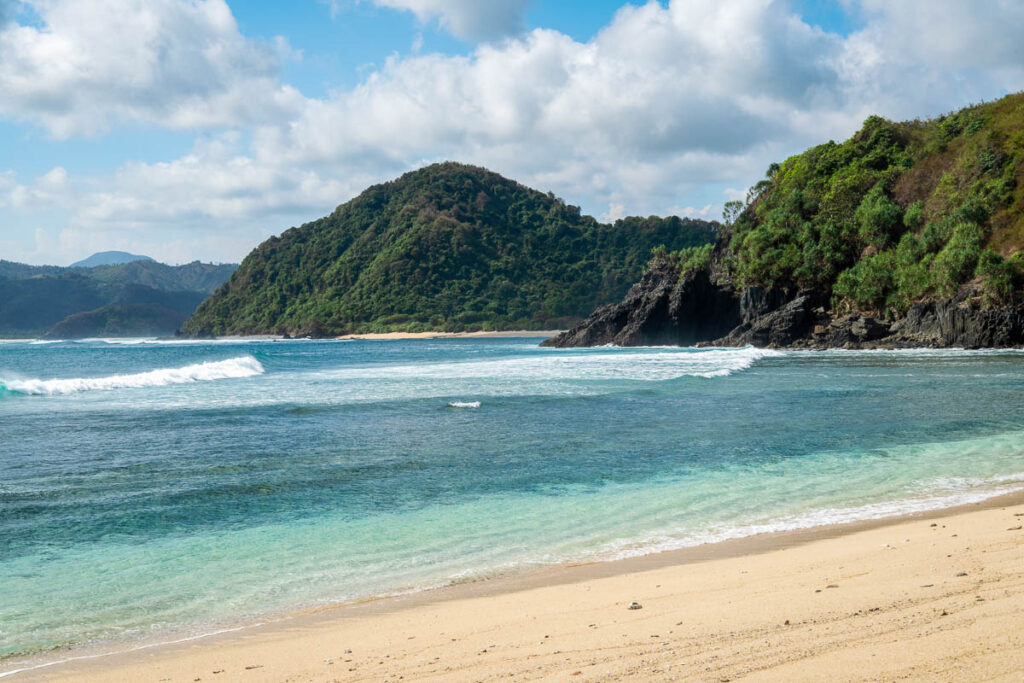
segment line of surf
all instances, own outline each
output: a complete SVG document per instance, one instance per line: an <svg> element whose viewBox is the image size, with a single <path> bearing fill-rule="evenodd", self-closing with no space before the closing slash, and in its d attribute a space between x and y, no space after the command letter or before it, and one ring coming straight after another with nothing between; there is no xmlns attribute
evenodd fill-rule
<svg viewBox="0 0 1024 683"><path fill-rule="evenodd" d="M253 377L265 373L262 364L250 355L219 361L210 361L173 368L167 368L132 374L121 374L102 377L40 379L0 379L0 389L12 393L28 395L67 395L86 391L152 387L207 381Z"/></svg>
<svg viewBox="0 0 1024 683"><path fill-rule="evenodd" d="M659 381L688 377L712 378L724 377L750 368L762 359L784 355L776 350L741 347L726 349L713 348L703 349L680 348L593 350L582 352L532 352L527 355L483 360L458 360L430 363L339 368L318 373L321 378L362 380L369 379L435 380L474 379L490 380L513 377L517 381L591 381L614 380Z"/></svg>

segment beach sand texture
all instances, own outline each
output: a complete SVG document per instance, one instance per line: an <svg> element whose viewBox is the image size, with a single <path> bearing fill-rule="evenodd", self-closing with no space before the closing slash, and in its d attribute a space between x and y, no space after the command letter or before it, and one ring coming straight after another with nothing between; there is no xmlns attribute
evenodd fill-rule
<svg viewBox="0 0 1024 683"><path fill-rule="evenodd" d="M391 599L332 609L200 640L75 661L16 675L10 680L85 681L469 681L526 680L585 681L645 680L746 681L1024 681L1024 498L1018 493L989 503L899 520L838 527L723 544L719 559L692 562L694 555L667 553L661 558L562 568L540 573L527 580L481 582L407 599Z"/></svg>

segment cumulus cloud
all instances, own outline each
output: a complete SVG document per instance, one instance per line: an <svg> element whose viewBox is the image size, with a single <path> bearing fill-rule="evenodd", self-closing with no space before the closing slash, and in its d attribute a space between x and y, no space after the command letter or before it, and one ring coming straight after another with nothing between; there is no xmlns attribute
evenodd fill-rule
<svg viewBox="0 0 1024 683"><path fill-rule="evenodd" d="M190 153L171 162L125 164L109 182L109 189L92 192L81 201L76 218L78 222L91 225L116 224L129 227L159 223L168 223L248 220L255 215L268 216L285 214L312 206L333 207L337 197L356 191L350 182L321 177L314 171L261 163L240 152L238 134L226 134L217 138L200 141Z"/></svg>
<svg viewBox="0 0 1024 683"><path fill-rule="evenodd" d="M1024 87L1024 54L1017 34L1024 12L1016 3L994 0L971 12L954 0L849 0L862 28L846 37L809 26L782 0L736 0L725 4L687 0L624 6L606 27L586 43L545 28L517 34L526 3L443 2L439 0L375 0L469 35L513 36L480 44L467 56L428 54L388 58L353 88L305 99L278 81L273 51L243 38L221 0L124 0L117 4L148 38L126 37L125 46L99 37L127 32L122 14L92 13L81 27L71 20L78 4L54 0L40 10L46 30L10 24L0 32L0 85L11 95L0 99L0 116L38 119L57 135L89 132L122 118L175 128L220 125L240 132L207 131L187 155L161 163L127 163L113 176L76 183L70 224L94 231L121 230L133 235L194 232L180 242L183 250L202 241L212 249L254 242L299 220L318 217L368 185L432 161L452 159L483 165L604 215L668 213L715 217L725 199L741 198L769 164L824 140L847 138L872 112L895 118L932 115ZM154 59L154 43L173 39L189 48L166 43L169 58ZM0 175L9 196L21 185ZM247 249L232 253L204 252L220 258L239 258ZM25 66L10 65L8 54L24 60Z"/></svg>
<svg viewBox="0 0 1024 683"><path fill-rule="evenodd" d="M624 204L620 203L610 203L607 211L601 216L601 220L605 222L612 223L626 216L626 208Z"/></svg>
<svg viewBox="0 0 1024 683"><path fill-rule="evenodd" d="M515 40L478 47L470 57L426 56L390 59L355 89L309 103L288 127L268 127L256 133L254 150L260 157L325 168L374 166L385 173L409 168L422 160L455 158L485 165L593 206L625 203L638 212L665 212L693 185L747 178L795 140L810 141L853 126L864 112L840 108L840 116L820 116L821 107L835 107L841 97L835 65L843 51L842 38L812 28L781 7L759 0L714 4L679 0L666 7L653 2L641 7L625 6L608 27L584 44L556 31L537 29Z"/></svg>
<svg viewBox="0 0 1024 683"><path fill-rule="evenodd" d="M445 29L457 37L471 41L489 41L521 33L525 27L524 14L531 0L372 0L376 5L389 8L409 11L415 14L418 20L424 23L436 21Z"/></svg>
<svg viewBox="0 0 1024 683"><path fill-rule="evenodd" d="M14 171L8 171L0 175L0 207L23 212L31 212L58 206L66 206L72 201L70 194L72 190L68 174L63 167L57 166L27 184L20 183Z"/></svg>
<svg viewBox="0 0 1024 683"><path fill-rule="evenodd" d="M25 0L39 18L39 25L3 24L0 34L0 115L41 125L57 138L101 132L117 121L137 121L178 129L244 124L284 118L302 102L297 91L277 81L277 64L285 44L264 45L243 38L224 0L91 0Z"/></svg>

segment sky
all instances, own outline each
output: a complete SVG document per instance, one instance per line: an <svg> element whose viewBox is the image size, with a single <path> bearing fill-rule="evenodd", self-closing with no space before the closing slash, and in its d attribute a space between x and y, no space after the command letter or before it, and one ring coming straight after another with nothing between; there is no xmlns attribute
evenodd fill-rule
<svg viewBox="0 0 1024 683"><path fill-rule="evenodd" d="M94 252L115 249L144 254L165 262L237 262L266 237L325 215L369 186L439 160L478 164L540 190L552 192L602 220L652 214L717 219L726 200L742 198L770 164L830 139L846 140L871 113L897 120L926 118L1024 89L1024 4L1015 0L679 0L628 3L619 0L144 0L0 0L0 259L65 266Z"/></svg>

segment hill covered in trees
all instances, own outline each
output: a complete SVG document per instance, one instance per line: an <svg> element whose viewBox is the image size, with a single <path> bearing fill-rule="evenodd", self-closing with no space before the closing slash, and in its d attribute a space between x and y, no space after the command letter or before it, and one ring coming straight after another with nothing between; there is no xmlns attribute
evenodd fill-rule
<svg viewBox="0 0 1024 683"><path fill-rule="evenodd" d="M212 335L270 333L320 336L359 332L504 329L543 329L575 322L599 304L619 298L640 274L655 245L674 250L713 242L717 224L676 218L627 218L605 225L552 195L541 193L481 168L452 163L434 164L367 190L326 217L268 239L245 258L230 280L200 306L182 328L187 335Z"/></svg>
<svg viewBox="0 0 1024 683"><path fill-rule="evenodd" d="M232 264L205 264L197 262L179 266L170 266L152 261L140 261L89 268L28 265L0 260L0 337L28 337L73 338L103 336L152 336L173 334L204 298L229 277L236 266Z"/></svg>
<svg viewBox="0 0 1024 683"><path fill-rule="evenodd" d="M714 251L658 255L648 267L649 275L611 321L609 311L553 343L563 345L587 343L648 343L653 329L660 339L738 343L826 346L845 345L959 345L978 346L1024 344L1024 250L1024 94L1015 94L928 121L892 122L873 115L849 141L819 145L769 168L766 178L752 188L746 202L726 206L727 229ZM724 293L732 298L713 334L693 336L694 320L642 312L658 295L679 301Z"/></svg>

